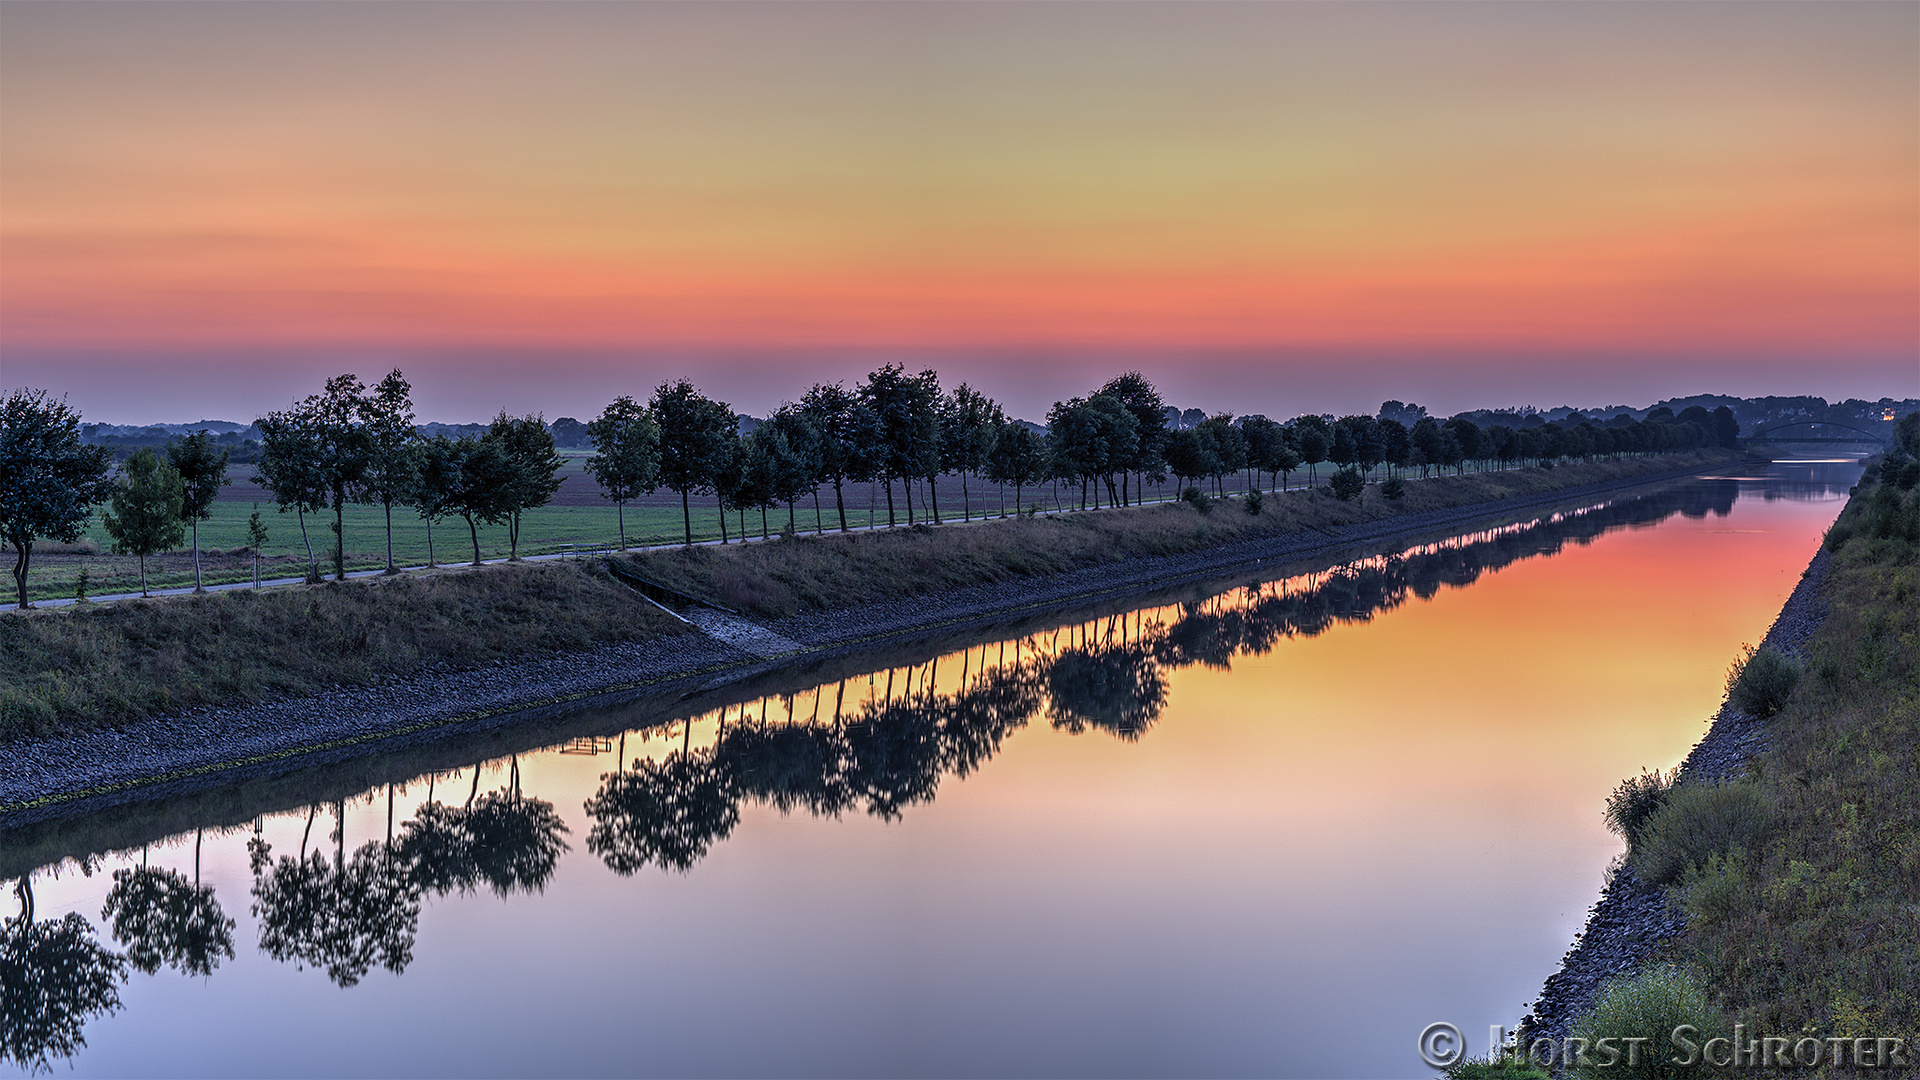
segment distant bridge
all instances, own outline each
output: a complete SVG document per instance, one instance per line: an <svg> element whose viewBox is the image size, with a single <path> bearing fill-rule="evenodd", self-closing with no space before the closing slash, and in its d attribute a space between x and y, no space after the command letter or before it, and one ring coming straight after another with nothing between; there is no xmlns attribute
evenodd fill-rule
<svg viewBox="0 0 1920 1080"><path fill-rule="evenodd" d="M1882 446L1889 445L1890 437L1847 424L1828 421L1803 421L1776 425L1771 428L1757 430L1745 440L1750 444L1837 444L1858 445L1864 442ZM1862 438L1844 437L1777 435L1780 431L1802 427L1837 428L1859 433Z"/></svg>

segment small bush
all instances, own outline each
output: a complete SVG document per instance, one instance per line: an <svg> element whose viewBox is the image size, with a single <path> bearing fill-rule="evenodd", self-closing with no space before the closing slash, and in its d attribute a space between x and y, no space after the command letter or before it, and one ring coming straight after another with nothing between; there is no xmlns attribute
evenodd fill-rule
<svg viewBox="0 0 1920 1080"><path fill-rule="evenodd" d="M1670 1040L1676 1028L1689 1024L1701 1033L1696 1042L1729 1030L1724 1016L1714 1007L1701 981L1686 969L1663 965L1610 981L1600 992L1591 1011L1575 1021L1570 1036L1586 1041L1589 1051L1576 1059L1570 1075L1580 1080L1661 1080L1699 1074L1698 1063L1690 1068L1672 1062L1675 1051ZM1629 1062L1624 1039L1641 1037L1649 1041L1637 1047L1636 1061ZM1608 1055L1597 1047L1602 1038L1613 1040L1619 1056L1608 1066Z"/></svg>
<svg viewBox="0 0 1920 1080"><path fill-rule="evenodd" d="M1608 798L1605 810L1605 820L1610 830L1627 842L1630 849L1636 845L1648 820L1659 809L1677 777L1677 772L1664 774L1657 769L1622 781Z"/></svg>
<svg viewBox="0 0 1920 1080"><path fill-rule="evenodd" d="M1202 513L1210 513L1214 501L1202 491L1199 487L1190 485L1182 490L1180 498L1193 506Z"/></svg>
<svg viewBox="0 0 1920 1080"><path fill-rule="evenodd" d="M1676 784L1668 790L1660 805L1641 826L1640 839L1629 859L1642 881L1658 887L1678 883L1690 870L1704 865L1713 854L1726 854L1736 849L1757 850L1771 831L1774 817L1771 799L1752 782L1735 782L1719 785Z"/></svg>
<svg viewBox="0 0 1920 1080"><path fill-rule="evenodd" d="M1244 501L1244 508L1246 513L1252 516L1257 516L1262 512L1265 502L1265 494L1257 488L1248 492Z"/></svg>
<svg viewBox="0 0 1920 1080"><path fill-rule="evenodd" d="M1350 501L1360 496L1365 486L1365 479L1357 469L1349 467L1340 470L1331 477L1329 485L1333 494L1344 501Z"/></svg>
<svg viewBox="0 0 1920 1080"><path fill-rule="evenodd" d="M1756 717L1767 718L1777 714L1787 703L1798 684L1802 673L1800 664L1771 646L1757 649L1750 644L1729 669L1726 686L1728 700L1737 708Z"/></svg>
<svg viewBox="0 0 1920 1080"><path fill-rule="evenodd" d="M1387 499L1397 501L1403 499L1407 493L1404 482L1399 477L1394 477L1387 480L1381 487L1381 493Z"/></svg>

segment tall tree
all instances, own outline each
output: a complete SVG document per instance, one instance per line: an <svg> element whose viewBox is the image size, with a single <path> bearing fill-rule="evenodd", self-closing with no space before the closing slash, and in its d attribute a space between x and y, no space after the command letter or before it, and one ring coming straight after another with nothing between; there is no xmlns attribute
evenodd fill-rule
<svg viewBox="0 0 1920 1080"><path fill-rule="evenodd" d="M1224 495L1223 478L1247 468L1248 454L1247 440L1239 427L1235 425L1232 413L1223 412L1208 417L1195 429L1211 442L1216 463L1209 475L1215 480L1216 492Z"/></svg>
<svg viewBox="0 0 1920 1080"><path fill-rule="evenodd" d="M966 484L969 473L978 474L985 468L996 431L1004 420L1001 406L963 382L946 400L942 412L941 436L943 468L959 473L963 495L963 520L970 520L970 493Z"/></svg>
<svg viewBox="0 0 1920 1080"><path fill-rule="evenodd" d="M145 558L155 553L173 549L184 539L186 530L183 518L183 485L179 474L170 464L163 462L150 450L142 450L125 461L120 481L113 490L103 525L113 540L113 550L118 553L136 555L139 559L142 597L148 595Z"/></svg>
<svg viewBox="0 0 1920 1080"><path fill-rule="evenodd" d="M409 448L411 482L404 503L412 507L426 524L429 567L436 566L432 524L440 518L460 511L455 499L461 487L460 467L466 450L444 434L429 440L420 440Z"/></svg>
<svg viewBox="0 0 1920 1080"><path fill-rule="evenodd" d="M392 508L397 504L404 504L415 482L411 470L418 460L409 452L418 437L413 425L414 415L410 395L411 387L399 369L394 369L360 402L367 456L362 485L365 496L382 506L385 517L387 574L399 573L393 554Z"/></svg>
<svg viewBox="0 0 1920 1080"><path fill-rule="evenodd" d="M270 413L256 422L262 435L258 473L252 479L271 491L281 514L292 508L296 513L309 558L308 581L319 581L317 560L305 522L305 513L317 513L326 507L328 493L321 458L322 449L312 418L306 410L298 406L285 412Z"/></svg>
<svg viewBox="0 0 1920 1080"><path fill-rule="evenodd" d="M906 506L909 525L913 522L911 479L937 473L939 453L938 383L932 371L909 377L899 364L887 364L869 374L859 393L879 422L880 452L877 456L878 477L886 486L890 528L897 523L891 481L896 478L906 480Z"/></svg>
<svg viewBox="0 0 1920 1080"><path fill-rule="evenodd" d="M729 405L703 396L687 378L659 386L649 406L661 433L661 484L682 495L685 544L692 545L689 495L694 492L713 492L716 475L729 461L739 424Z"/></svg>
<svg viewBox="0 0 1920 1080"><path fill-rule="evenodd" d="M106 500L113 491L111 452L106 448L81 444L78 414L61 401L51 400L44 391L20 389L9 394L0 410L0 531L16 553L13 571L19 608L29 608L26 580L33 546L38 538L70 543L78 540L96 505Z"/></svg>
<svg viewBox="0 0 1920 1080"><path fill-rule="evenodd" d="M1164 480L1164 452L1169 431L1167 407L1153 384L1138 371L1129 371L1108 381L1097 393L1119 401L1136 420L1138 444L1134 458L1123 467L1136 473L1139 482L1151 476L1158 483ZM1127 503L1123 476L1122 503ZM1136 499L1140 497L1136 488Z"/></svg>
<svg viewBox="0 0 1920 1080"><path fill-rule="evenodd" d="M564 481L557 474L564 463L558 453L550 430L539 415L516 418L509 417L503 410L490 425L482 441L494 441L501 447L508 465L505 490L501 493L509 527L510 561L518 561L517 544L520 534L521 516L525 511L546 505Z"/></svg>
<svg viewBox="0 0 1920 1080"><path fill-rule="evenodd" d="M992 448L988 456L987 477L1001 485L1013 484L1016 494L1016 514L1020 512L1022 492L1025 486L1036 483L1045 478L1049 461L1045 442L1039 434L1019 421L1005 421L998 426Z"/></svg>
<svg viewBox="0 0 1920 1080"><path fill-rule="evenodd" d="M803 398L799 408L820 434L821 461L819 475L833 484L841 532L848 531L842 484L848 481L859 482L872 478L876 471L876 460L880 455L880 421L860 396L836 384L815 384Z"/></svg>
<svg viewBox="0 0 1920 1080"><path fill-rule="evenodd" d="M509 520L514 512L515 467L506 447L500 439L463 437L453 441L451 475L457 480L447 502L453 510L461 514L469 526L473 549L473 566L482 565L482 559L477 537L477 523L500 524Z"/></svg>
<svg viewBox="0 0 1920 1080"><path fill-rule="evenodd" d="M166 450L169 462L182 479L183 515L191 527L196 593L204 592L197 529L200 521L210 518L213 506L221 488L229 483L227 470L230 451L216 448L209 433L204 429L180 439L171 441Z"/></svg>
<svg viewBox="0 0 1920 1080"><path fill-rule="evenodd" d="M786 404L774 412L763 429L777 435L785 454L776 461L779 467L774 486L775 496L788 504L789 515L788 530L796 531L794 503L809 492L813 494L816 513L816 532L822 527L818 487L821 478L825 446L822 434L809 414L800 406Z"/></svg>
<svg viewBox="0 0 1920 1080"><path fill-rule="evenodd" d="M616 502L621 551L627 549L627 541L624 529L624 503L642 493L652 492L659 486L660 464L660 430L645 407L624 394L608 405L599 418L586 424L586 432L597 452L586 461L586 467L607 497Z"/></svg>
<svg viewBox="0 0 1920 1080"><path fill-rule="evenodd" d="M369 433L364 421L362 396L365 387L357 376L349 373L328 380L322 393L308 398L303 405L319 449L318 461L335 519L332 528L335 538L333 564L336 580L345 580L344 539L344 505L361 497L361 487L371 460Z"/></svg>
<svg viewBox="0 0 1920 1080"><path fill-rule="evenodd" d="M1312 415L1303 415L1295 419L1290 426L1294 435L1294 443L1299 450L1303 461L1309 468L1309 484L1317 484L1317 464L1328 460L1328 455L1331 449L1331 436L1327 422L1323 417Z"/></svg>

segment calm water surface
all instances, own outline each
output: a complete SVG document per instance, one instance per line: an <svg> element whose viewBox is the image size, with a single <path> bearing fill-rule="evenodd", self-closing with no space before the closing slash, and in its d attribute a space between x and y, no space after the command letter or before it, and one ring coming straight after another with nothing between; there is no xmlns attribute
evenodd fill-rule
<svg viewBox="0 0 1920 1080"><path fill-rule="evenodd" d="M1713 477L1355 563L1074 623L685 717L618 716L591 737L309 805L290 798L255 820L36 870L30 883L38 925L77 911L99 944L145 962L118 987L121 1008L84 1024L85 1047L54 1070L81 1075L1083 1075L1426 1076L1413 1044L1428 1022L1456 1022L1480 1052L1488 1023L1512 1024L1573 938L1619 845L1599 823L1603 797L1623 775L1676 763L1703 732L1737 647L1760 638L1835 514L1858 469L1832 462ZM195 875L233 925L229 958L190 922Z"/></svg>

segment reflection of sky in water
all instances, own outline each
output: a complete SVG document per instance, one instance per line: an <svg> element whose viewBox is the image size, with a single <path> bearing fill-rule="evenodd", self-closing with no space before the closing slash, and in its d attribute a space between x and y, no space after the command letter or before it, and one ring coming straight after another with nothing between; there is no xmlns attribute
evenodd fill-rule
<svg viewBox="0 0 1920 1080"><path fill-rule="evenodd" d="M1511 529L1333 575L1312 575L1060 629L701 715L683 723L517 758L520 791L554 804L571 845L541 892L498 899L487 885L426 898L404 976L374 966L352 989L261 955L244 832L206 837L200 872L236 923L235 955L209 977L134 974L122 990L125 1010L88 1026L79 1075L967 1074L1421 1076L1412 1040L1429 1021L1453 1020L1479 1045L1487 1023L1512 1023L1573 936L1617 846L1598 821L1606 790L1643 766L1671 766L1699 736L1737 646L1758 639L1804 565L1852 477L1800 475L1793 466L1776 480L1705 481L1657 523L1600 532L1618 507L1550 530ZM967 776L940 775L935 796L883 821L857 800L836 818L742 803L738 823L684 874L649 866L620 877L588 849L587 802L617 762L713 747L725 727L855 715L863 703L943 696L1077 649L1089 639L1161 655L1168 704L1135 741L1054 725L1043 708ZM138 850L81 877L72 864L35 882L41 919L77 909L96 924L113 869L141 862ZM1367 615L1231 656L1231 670L1192 661L1283 608L1290 626L1325 612ZM394 821L404 824L428 796L458 807L474 788L470 769L414 781L393 793ZM346 805L345 852L387 834L385 789ZM309 817L305 806L263 821L275 857L299 853ZM150 849L150 863L194 873L192 834ZM320 807L305 845L332 855L335 807ZM478 791L508 791L514 762L486 764Z"/></svg>

